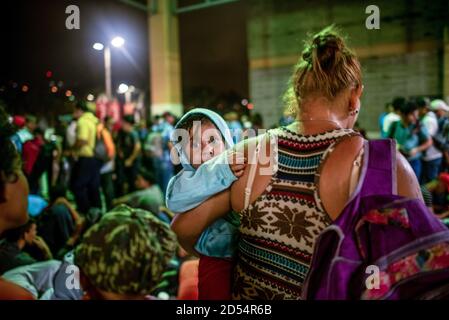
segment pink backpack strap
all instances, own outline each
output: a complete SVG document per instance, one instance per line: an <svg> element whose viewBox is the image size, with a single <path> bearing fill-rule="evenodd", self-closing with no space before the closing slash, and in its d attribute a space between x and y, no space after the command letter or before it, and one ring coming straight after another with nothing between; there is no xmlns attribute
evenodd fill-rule
<svg viewBox="0 0 449 320"><path fill-rule="evenodd" d="M377 195L397 195L396 162L396 144L394 140L390 139L383 139L381 140L375 140L369 141L365 150L365 157L368 157L368 164L360 195L362 196Z"/></svg>

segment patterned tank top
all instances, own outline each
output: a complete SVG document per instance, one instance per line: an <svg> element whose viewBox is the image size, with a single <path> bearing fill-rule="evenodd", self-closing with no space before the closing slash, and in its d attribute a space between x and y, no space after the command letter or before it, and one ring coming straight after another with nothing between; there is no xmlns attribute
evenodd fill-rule
<svg viewBox="0 0 449 320"><path fill-rule="evenodd" d="M268 131L278 137L278 169L264 192L246 209L240 212L241 220L240 229L241 237L239 243L233 290L233 299L281 300L292 299L300 299L303 283L310 267L315 240L322 230L333 222L325 211L318 196L317 187L319 176L319 167L326 154L338 140L344 137L356 135L355 131L347 129L339 129L315 135L300 135L284 127Z"/></svg>

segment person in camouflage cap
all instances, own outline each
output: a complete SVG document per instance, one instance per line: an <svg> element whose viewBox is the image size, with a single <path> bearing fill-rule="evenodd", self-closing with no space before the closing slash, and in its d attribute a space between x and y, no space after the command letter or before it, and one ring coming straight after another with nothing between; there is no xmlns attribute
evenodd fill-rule
<svg viewBox="0 0 449 320"><path fill-rule="evenodd" d="M167 224L163 223L151 213L140 209L134 209L122 204L104 215L99 222L92 226L85 234L80 244L75 251L75 264L79 267L81 284L88 297L95 299L101 299L116 298L121 299L145 297L150 294L160 280L163 273L170 260L174 255L177 245L176 237Z"/></svg>

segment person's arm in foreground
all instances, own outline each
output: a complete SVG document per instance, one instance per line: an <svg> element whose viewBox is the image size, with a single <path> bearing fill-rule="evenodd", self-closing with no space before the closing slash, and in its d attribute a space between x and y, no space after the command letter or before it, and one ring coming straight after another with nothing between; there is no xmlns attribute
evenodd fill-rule
<svg viewBox="0 0 449 320"><path fill-rule="evenodd" d="M223 217L231 210L230 199L230 190L227 189L207 200L197 207L184 213L185 214L176 215L172 222L171 227L173 231L177 234L179 242L184 249L190 253L196 254L194 247L203 231L212 223L219 218Z"/></svg>

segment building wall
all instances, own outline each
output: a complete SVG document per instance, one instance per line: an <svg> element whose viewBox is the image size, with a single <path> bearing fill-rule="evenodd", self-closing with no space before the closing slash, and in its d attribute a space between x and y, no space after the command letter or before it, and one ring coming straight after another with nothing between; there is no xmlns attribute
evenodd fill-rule
<svg viewBox="0 0 449 320"><path fill-rule="evenodd" d="M375 3L380 9L380 30L368 30L365 26L366 15L365 8L372 3L365 1L316 1L312 3L300 0L251 0L249 19L247 28L250 88L250 94L256 110L264 116L267 125L277 122L283 111L282 95L285 90L294 65L298 59L307 35L318 31L325 26L335 22L348 37L348 43L357 53L362 63L365 89L362 101L363 107L360 117L361 125L371 132L377 130L377 118L383 111L385 103L397 95L410 96L422 95L439 96L443 94L444 82L444 29L449 23L449 1L439 0L430 1L393 1L379 0Z"/></svg>

